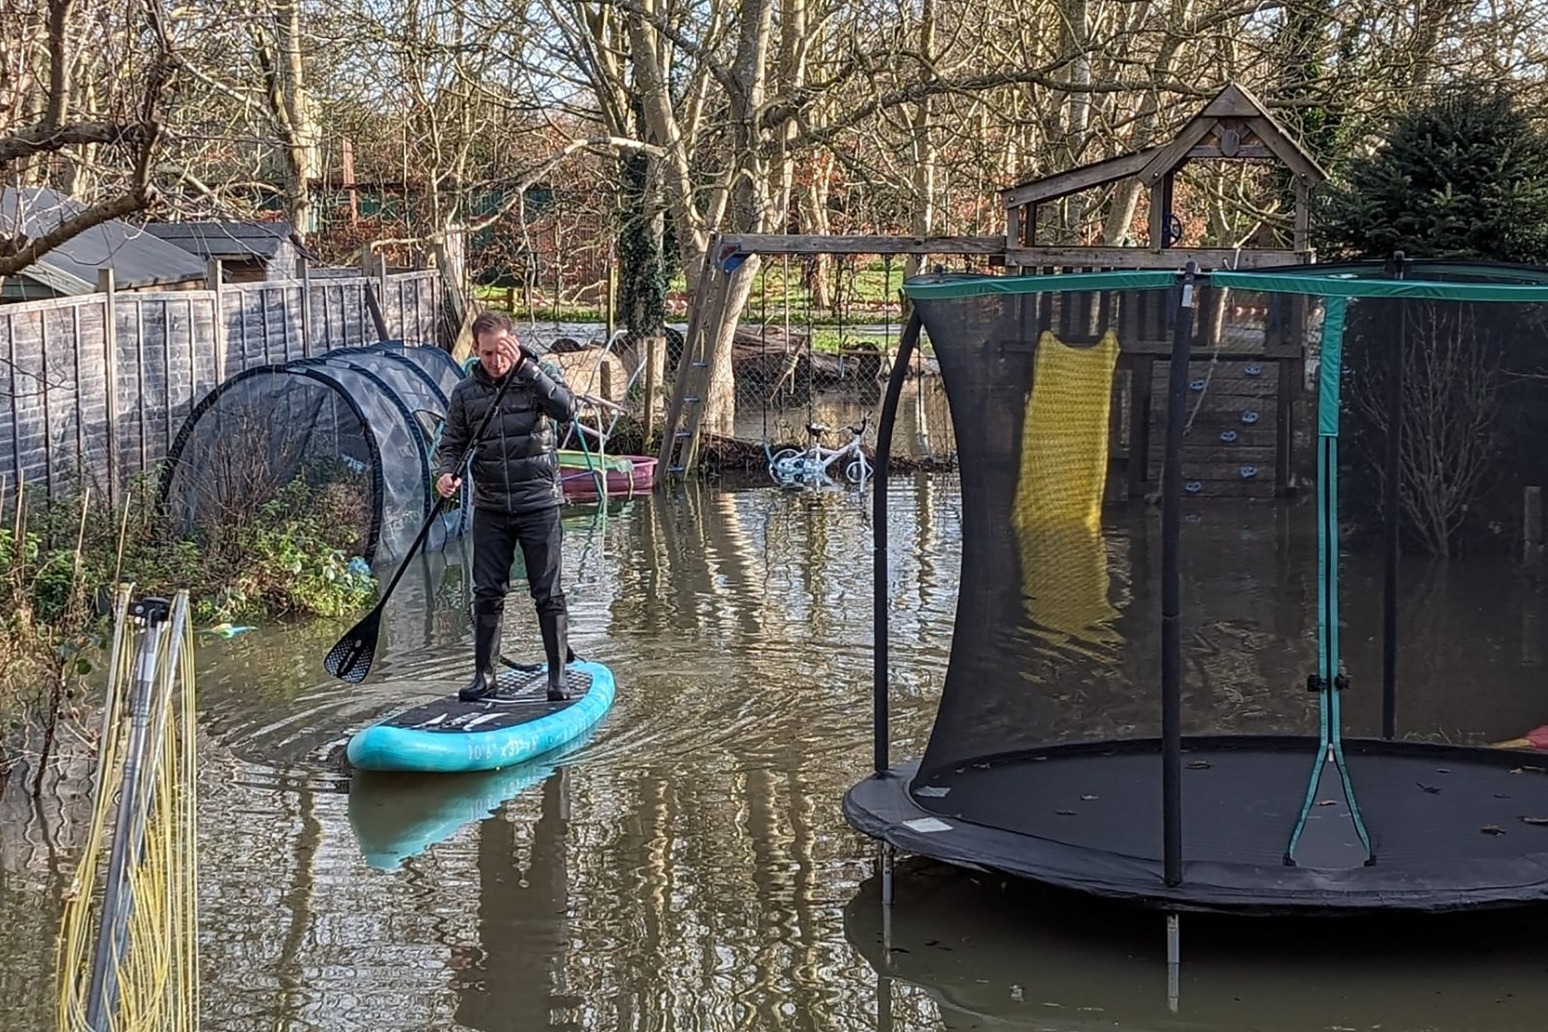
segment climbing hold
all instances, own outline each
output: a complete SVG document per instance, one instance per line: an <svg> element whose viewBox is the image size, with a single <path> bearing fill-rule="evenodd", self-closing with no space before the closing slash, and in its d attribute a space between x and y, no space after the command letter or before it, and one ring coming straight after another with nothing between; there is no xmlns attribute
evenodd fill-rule
<svg viewBox="0 0 1548 1032"><path fill-rule="evenodd" d="M1263 368L1259 363L1253 362L1247 364L1244 368L1244 374L1250 377L1255 377L1261 374Z"/></svg>
<svg viewBox="0 0 1548 1032"><path fill-rule="evenodd" d="M1201 391L1205 389L1206 385L1206 380L1202 379L1191 380L1190 387L1193 391Z"/></svg>
<svg viewBox="0 0 1548 1032"><path fill-rule="evenodd" d="M1241 423L1249 425L1254 424L1259 420L1259 415L1255 410L1244 410L1241 414Z"/></svg>
<svg viewBox="0 0 1548 1032"><path fill-rule="evenodd" d="M1225 430L1220 435L1220 440L1225 443L1234 443L1237 439L1237 433L1233 430Z"/></svg>
<svg viewBox="0 0 1548 1032"><path fill-rule="evenodd" d="M1203 484L1199 481L1190 481L1185 484L1185 489L1188 493L1193 494L1200 493L1203 489Z"/></svg>
<svg viewBox="0 0 1548 1032"><path fill-rule="evenodd" d="M1251 479L1255 477L1257 473L1256 467L1251 465L1244 465L1240 467L1240 474L1243 479Z"/></svg>

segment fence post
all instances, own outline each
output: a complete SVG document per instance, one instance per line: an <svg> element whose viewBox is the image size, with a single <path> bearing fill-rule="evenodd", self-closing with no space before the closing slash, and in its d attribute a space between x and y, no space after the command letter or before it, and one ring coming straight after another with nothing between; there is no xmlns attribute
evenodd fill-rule
<svg viewBox="0 0 1548 1032"><path fill-rule="evenodd" d="M393 333L391 325L387 322L386 317L388 310L388 290L390 285L387 256L383 253L378 255L378 261L376 272L378 283L377 295L382 317L382 323L385 328L382 333L383 339L402 336L402 329L400 325L397 333ZM401 299L400 297L399 312L401 323Z"/></svg>
<svg viewBox="0 0 1548 1032"><path fill-rule="evenodd" d="M312 357L312 328L309 265L307 258L303 255L298 255L296 260L298 277L301 283L301 328L303 348L303 355L308 358Z"/></svg>
<svg viewBox="0 0 1548 1032"><path fill-rule="evenodd" d="M113 268L98 269L98 291L103 294L104 314L104 400L106 424L108 463L108 479L107 494L110 507L116 506L120 498L119 480L120 468L118 392L118 365L115 298L116 288Z"/></svg>
<svg viewBox="0 0 1548 1032"><path fill-rule="evenodd" d="M223 270L221 259L212 258L207 261L206 278L207 289L214 294L213 339L215 374L214 380L217 386L226 379L227 337L227 329L224 316L223 290L222 286Z"/></svg>

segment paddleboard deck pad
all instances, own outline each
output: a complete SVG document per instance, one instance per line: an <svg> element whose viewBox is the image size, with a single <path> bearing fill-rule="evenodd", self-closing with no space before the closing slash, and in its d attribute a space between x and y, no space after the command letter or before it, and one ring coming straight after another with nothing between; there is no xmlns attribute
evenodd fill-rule
<svg viewBox="0 0 1548 1032"><path fill-rule="evenodd" d="M454 694L410 708L362 730L349 741L345 754L356 769L386 771L456 772L497 769L523 763L556 749L588 731L612 706L615 688L612 671L603 664L580 660L567 665L566 678L570 700L550 703L546 698L547 668L502 670L497 676L497 692L477 702L463 702Z"/></svg>

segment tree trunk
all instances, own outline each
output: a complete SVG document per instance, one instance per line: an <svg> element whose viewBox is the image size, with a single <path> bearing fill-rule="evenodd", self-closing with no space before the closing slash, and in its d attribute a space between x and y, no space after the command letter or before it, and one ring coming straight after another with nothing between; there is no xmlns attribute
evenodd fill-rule
<svg viewBox="0 0 1548 1032"><path fill-rule="evenodd" d="M813 155L809 163L810 175L801 192L799 211L801 233L826 235L832 231L828 211L829 182L833 166L833 158L830 152ZM835 293L833 281L833 256L825 254L811 256L803 275L813 311L834 309Z"/></svg>
<svg viewBox="0 0 1548 1032"><path fill-rule="evenodd" d="M767 62L772 26L772 0L742 0L736 55L731 71L739 90L731 96L731 127L739 160L728 186L728 213L734 231L764 233L778 224L772 204L770 171L758 122L765 97ZM706 429L717 434L731 435L735 420L735 388L732 361L732 347L741 312L751 291L761 260L754 255L729 274L725 314L718 327L709 327L714 336L704 417Z"/></svg>
<svg viewBox="0 0 1548 1032"><path fill-rule="evenodd" d="M619 298L625 328L637 339L661 335L664 329L666 281L662 250L663 230L659 177L652 156L640 151L630 151L621 157L622 188L621 223L618 240ZM645 132L643 112L636 108L640 131Z"/></svg>
<svg viewBox="0 0 1548 1032"><path fill-rule="evenodd" d="M912 179L913 207L911 231L914 236L930 236L935 226L936 173L938 157L932 133L931 100L927 97L915 104L911 124ZM922 0L919 43L923 70L931 67L934 61L936 20L934 0ZM924 259L923 255L908 255L904 276L916 275Z"/></svg>
<svg viewBox="0 0 1548 1032"><path fill-rule="evenodd" d="M257 56L265 77L270 112L277 128L282 150L284 191L287 218L293 231L303 237L316 230L310 185L317 172L316 148L319 132L310 98L306 90L301 48L302 33L298 0L273 0L273 38L258 28L253 29Z"/></svg>

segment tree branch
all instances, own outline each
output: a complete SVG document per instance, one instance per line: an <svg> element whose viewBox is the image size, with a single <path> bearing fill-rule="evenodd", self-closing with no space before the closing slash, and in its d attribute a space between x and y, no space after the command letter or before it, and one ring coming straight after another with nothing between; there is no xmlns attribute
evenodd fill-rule
<svg viewBox="0 0 1548 1032"><path fill-rule="evenodd" d="M37 261L43 255L79 234L104 222L136 212L148 206L152 197L147 186L140 184L122 195L84 208L41 236L31 240L20 230L10 239L0 239L0 276L13 275Z"/></svg>
<svg viewBox="0 0 1548 1032"><path fill-rule="evenodd" d="M705 49L668 23L659 15L629 0L599 0L600 3L616 7L639 18L686 55L700 61L727 92L731 96L739 96L744 92L744 88L730 69L712 57Z"/></svg>
<svg viewBox="0 0 1548 1032"><path fill-rule="evenodd" d="M140 144L150 135L150 127L143 124L125 124L106 122L85 122L56 128L45 123L0 137L0 166L41 153L56 151L68 146L91 144Z"/></svg>

